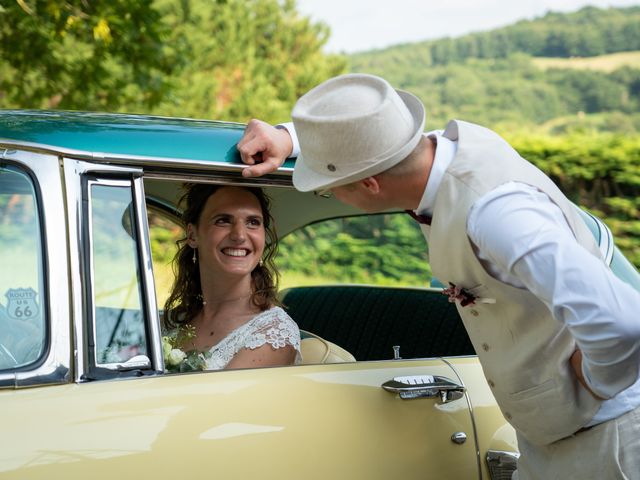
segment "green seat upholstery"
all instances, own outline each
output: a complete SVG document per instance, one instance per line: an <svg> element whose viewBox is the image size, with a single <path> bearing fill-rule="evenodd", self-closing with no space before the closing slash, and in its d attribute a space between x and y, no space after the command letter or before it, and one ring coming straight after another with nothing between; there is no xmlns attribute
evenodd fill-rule
<svg viewBox="0 0 640 480"><path fill-rule="evenodd" d="M285 308L301 329L312 332L352 353L358 361L393 359L393 346L399 345L401 358L425 358L432 357L473 355L475 352L455 307L438 289L401 288L369 286L333 285L329 286L295 287L281 291L281 298Z"/></svg>

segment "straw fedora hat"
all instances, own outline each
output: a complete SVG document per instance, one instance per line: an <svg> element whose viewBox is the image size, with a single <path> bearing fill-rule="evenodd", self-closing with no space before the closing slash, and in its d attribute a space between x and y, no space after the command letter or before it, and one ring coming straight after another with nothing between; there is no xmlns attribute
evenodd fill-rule
<svg viewBox="0 0 640 480"><path fill-rule="evenodd" d="M340 186L378 174L392 167L408 156L417 145L423 132L425 119L424 106L418 98L407 92L393 89L389 83L380 77L366 74L346 74L331 79L315 87L300 98L292 111L292 118L300 144L301 154L296 161L293 177L294 186L301 191L319 190Z"/></svg>

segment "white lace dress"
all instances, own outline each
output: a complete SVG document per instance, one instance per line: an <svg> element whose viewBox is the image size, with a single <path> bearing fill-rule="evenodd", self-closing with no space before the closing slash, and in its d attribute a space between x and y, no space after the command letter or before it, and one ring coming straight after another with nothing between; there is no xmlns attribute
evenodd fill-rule
<svg viewBox="0 0 640 480"><path fill-rule="evenodd" d="M259 314L233 331L209 350L210 354L206 361L208 370L216 370L223 369L242 348L255 349L267 344L276 349L290 345L294 347L297 353L296 355L295 364L299 364L301 360L300 347L300 332L298 326L288 314L280 307L274 307Z"/></svg>

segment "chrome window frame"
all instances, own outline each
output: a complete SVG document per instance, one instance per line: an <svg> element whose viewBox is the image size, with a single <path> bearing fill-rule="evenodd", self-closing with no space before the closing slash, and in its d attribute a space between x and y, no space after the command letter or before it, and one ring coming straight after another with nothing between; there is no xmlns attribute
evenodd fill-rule
<svg viewBox="0 0 640 480"><path fill-rule="evenodd" d="M95 368L119 371L126 369L128 364L123 362L99 362L96 349L98 344L97 329L95 254L95 241L94 200L93 187L97 186L104 187L123 188L127 189L131 196L131 203L135 205L133 181L129 178L105 178L101 176L83 175L83 195L87 195L82 203L86 206L85 214L88 227L84 233L88 241L85 243L87 247L87 277L89 281L84 287L88 289L87 296L90 305L88 309L91 321L87 323L85 337L88 341L90 338L94 346L93 355L88 351L89 356L88 361L90 368ZM144 280L141 279L143 283L137 285L137 292L140 302L140 311L142 315L142 321L145 326L145 341L147 348L151 340L148 333L147 322L148 313L145 307L146 303L144 296ZM139 242L141 238L139 228L135 228L135 264L139 271L141 264ZM146 361L136 363L136 367L147 369L152 365L148 355ZM133 216L133 222L137 227L139 222L134 207Z"/></svg>
<svg viewBox="0 0 640 480"><path fill-rule="evenodd" d="M150 361L128 365L126 363L114 364L110 369L115 377L126 371L134 371L151 374L164 372L164 366L161 349L161 332L156 299L149 238L147 216L142 179L143 169L91 163L67 158L63 158L69 214L69 234L71 277L73 289L72 307L74 311L75 351L75 382L81 382L98 378L94 374L97 369L104 371L107 364L98 365L95 358L89 359L86 343L88 331L86 322L91 321L91 333L95 332L95 314L92 296L93 286L92 256L92 244L85 241L89 239L90 225L89 210L85 208L85 201L88 197L89 183L85 180L90 176L108 182L123 181L131 186L134 210L138 255L138 265L142 290L142 307L147 333L147 351Z"/></svg>
<svg viewBox="0 0 640 480"><path fill-rule="evenodd" d="M2 162L13 165L25 171L34 182L41 231L43 284L45 291L40 293L40 304L45 315L46 337L47 342L43 358L37 362L14 371L0 373L0 388L5 387L21 388L43 385L68 383L71 378L71 314L68 301L70 294L69 286L66 281L68 272L68 251L66 245L67 237L64 198L60 174L58 157L50 154L19 150L12 146L0 146Z"/></svg>

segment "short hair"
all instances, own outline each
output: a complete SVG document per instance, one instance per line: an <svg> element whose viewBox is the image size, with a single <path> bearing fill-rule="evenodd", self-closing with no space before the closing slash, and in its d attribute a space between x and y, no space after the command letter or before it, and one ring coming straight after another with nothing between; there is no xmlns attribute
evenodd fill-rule
<svg viewBox="0 0 640 480"><path fill-rule="evenodd" d="M383 173L393 176L403 176L411 174L415 172L416 168L418 168L418 160L422 155L424 151L428 146L431 141L426 135L423 135L416 146L408 156L392 167L384 171Z"/></svg>

